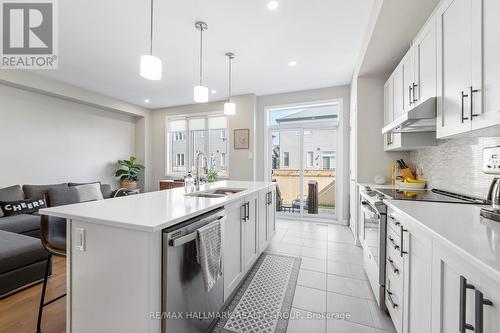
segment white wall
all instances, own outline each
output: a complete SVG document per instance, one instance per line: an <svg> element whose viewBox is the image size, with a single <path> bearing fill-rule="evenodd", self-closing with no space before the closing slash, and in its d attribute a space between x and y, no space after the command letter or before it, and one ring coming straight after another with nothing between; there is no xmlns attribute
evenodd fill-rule
<svg viewBox="0 0 500 333"><path fill-rule="evenodd" d="M43 184L72 181L78 182L100 180L118 186L113 176L116 166L116 160L125 158L135 153L135 117L104 110L54 97L11 87L0 85L0 140L1 144L0 161L1 166L0 179L0 187L16 184Z"/></svg>
<svg viewBox="0 0 500 333"><path fill-rule="evenodd" d="M135 140L133 152L138 158L138 160L146 166L146 170L141 173L139 184L142 190L149 191L154 188L152 180L151 155L151 110L91 91L45 77L36 74L32 72L20 70L2 70L0 73L0 85L7 87L17 88L22 90L21 96L32 94L39 96L51 97L47 101L65 101L67 106L64 110L84 110L89 113L99 115L105 118L113 119L117 117L121 122L124 119L133 119L135 122ZM82 134L82 141L86 138L85 133ZM107 143L102 143L103 147L107 147ZM125 115L125 118L120 118L119 115ZM0 106L3 106L1 100ZM38 107L33 109L37 111ZM0 117L0 125L2 120Z"/></svg>
<svg viewBox="0 0 500 333"><path fill-rule="evenodd" d="M357 90L356 143L356 162L357 182L366 183L373 183L374 176L379 174L384 175L388 180L390 176L390 163L394 163L397 159L409 157L408 153L396 152L384 152L384 138L381 130L384 125L384 95L383 88L386 78L357 77Z"/></svg>
<svg viewBox="0 0 500 333"><path fill-rule="evenodd" d="M236 105L236 115L229 117L229 177L233 180L253 180L254 176L254 163L253 159L255 143L255 120L256 98L252 93L247 95L233 96L232 100ZM152 177L154 186L153 188L158 188L158 181L166 178L166 117L170 116L209 113L216 112L223 112L223 106L224 102L209 102L211 103L196 104L152 110L152 163L153 173ZM233 130L241 128L246 128L250 129L250 150L233 150Z"/></svg>
<svg viewBox="0 0 500 333"><path fill-rule="evenodd" d="M337 162L343 155L342 164L337 166L337 206L336 208L337 220L341 222L346 222L348 215L348 165L349 161L348 156L348 133L350 93L350 86L346 86L332 87L294 92L262 96L257 97L257 110L256 125L257 131L256 136L257 140L256 145L255 172L255 176L256 180L265 180L265 144L264 139L267 128L266 119L266 108L273 106L312 102L324 100L342 99L342 109L340 110L339 121L343 126L339 126L339 137L343 142L338 142L337 157Z"/></svg>

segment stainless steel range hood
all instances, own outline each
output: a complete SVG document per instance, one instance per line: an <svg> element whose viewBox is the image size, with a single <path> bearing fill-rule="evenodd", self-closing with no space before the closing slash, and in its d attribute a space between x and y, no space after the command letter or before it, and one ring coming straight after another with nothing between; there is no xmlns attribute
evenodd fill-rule
<svg viewBox="0 0 500 333"><path fill-rule="evenodd" d="M382 129L382 133L399 133L422 132L436 132L436 97L431 97L413 108L396 119Z"/></svg>

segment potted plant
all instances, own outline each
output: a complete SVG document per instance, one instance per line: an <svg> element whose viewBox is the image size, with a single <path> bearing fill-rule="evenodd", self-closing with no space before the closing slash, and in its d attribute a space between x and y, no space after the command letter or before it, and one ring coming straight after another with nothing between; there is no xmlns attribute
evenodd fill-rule
<svg viewBox="0 0 500 333"><path fill-rule="evenodd" d="M138 159L134 156L130 156L130 160L118 160L118 164L121 168L116 171L115 175L121 182L121 186L126 189L135 190L137 187L138 176L140 171L145 169L145 166L141 164L134 162Z"/></svg>
<svg viewBox="0 0 500 333"><path fill-rule="evenodd" d="M215 182L217 180L218 176L218 171L214 170L215 169L210 169L208 172L207 177L207 181L210 182Z"/></svg>

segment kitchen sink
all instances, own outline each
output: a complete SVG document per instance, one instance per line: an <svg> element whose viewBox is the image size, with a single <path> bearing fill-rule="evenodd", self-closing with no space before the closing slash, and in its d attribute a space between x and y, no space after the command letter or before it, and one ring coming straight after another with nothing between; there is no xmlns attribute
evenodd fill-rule
<svg viewBox="0 0 500 333"><path fill-rule="evenodd" d="M243 188L234 188L220 187L222 188L217 188L186 194L186 196L202 197L211 198L218 198L241 192L247 190Z"/></svg>

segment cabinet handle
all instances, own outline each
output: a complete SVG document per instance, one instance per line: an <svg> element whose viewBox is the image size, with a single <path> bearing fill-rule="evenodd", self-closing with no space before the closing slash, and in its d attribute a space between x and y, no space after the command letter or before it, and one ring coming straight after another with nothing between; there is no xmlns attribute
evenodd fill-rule
<svg viewBox="0 0 500 333"><path fill-rule="evenodd" d="M412 93L413 88L411 84L409 87L409 105L412 105L413 100Z"/></svg>
<svg viewBox="0 0 500 333"><path fill-rule="evenodd" d="M243 207L243 215L244 215L242 219L242 220L246 222L247 221L249 220L249 203L247 202L248 203L244 203L242 207Z"/></svg>
<svg viewBox="0 0 500 333"><path fill-rule="evenodd" d="M419 86L417 85L419 84L413 83L413 102L415 103L417 102L419 98L415 97L416 93L416 88Z"/></svg>
<svg viewBox="0 0 500 333"><path fill-rule="evenodd" d="M465 333L467 329L468 330L474 330L474 327L471 325L466 323L466 297L467 289L475 289L474 285L470 284L467 283L467 279L463 276L460 276L460 288L459 311L459 332L461 333Z"/></svg>
<svg viewBox="0 0 500 333"><path fill-rule="evenodd" d="M388 238L392 244L395 250L401 251L400 250L400 249L399 245L396 244L394 240L390 235Z"/></svg>
<svg viewBox="0 0 500 333"><path fill-rule="evenodd" d="M472 118L479 116L479 114L474 114L473 111L473 94L479 92L479 90L477 89L473 89L472 85L471 87L470 85L470 116L472 121L474 119Z"/></svg>
<svg viewBox="0 0 500 333"><path fill-rule="evenodd" d="M246 220L248 221L250 218L249 214L250 212L249 202L247 202L246 205Z"/></svg>
<svg viewBox="0 0 500 333"><path fill-rule="evenodd" d="M400 253L402 258L404 254L408 254L408 252L406 251L404 251L404 232L408 232L406 231L408 230L404 229L403 225L400 225Z"/></svg>
<svg viewBox="0 0 500 333"><path fill-rule="evenodd" d="M468 117L464 117L464 98L465 98L469 96L462 91L461 92L461 122L464 123L464 120L468 120L469 119Z"/></svg>
<svg viewBox="0 0 500 333"><path fill-rule="evenodd" d="M394 309L398 307L398 304L395 303L392 297L393 293L388 290L387 289L388 299L391 304L391 305L393 308Z"/></svg>
<svg viewBox="0 0 500 333"><path fill-rule="evenodd" d="M389 218L394 221L395 225L396 226L400 226L401 223L395 219L396 218L392 215L389 215Z"/></svg>
<svg viewBox="0 0 500 333"><path fill-rule="evenodd" d="M388 256L388 260L392 268L394 273L399 275L399 269L395 266L394 261L389 257L391 256Z"/></svg>
<svg viewBox="0 0 500 333"><path fill-rule="evenodd" d="M483 333L483 316L484 318L483 307L484 305L493 306L493 302L491 300L484 298L484 296L482 292L476 289L475 292L475 324L474 328L476 333Z"/></svg>

